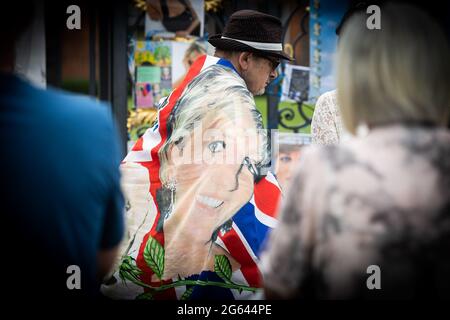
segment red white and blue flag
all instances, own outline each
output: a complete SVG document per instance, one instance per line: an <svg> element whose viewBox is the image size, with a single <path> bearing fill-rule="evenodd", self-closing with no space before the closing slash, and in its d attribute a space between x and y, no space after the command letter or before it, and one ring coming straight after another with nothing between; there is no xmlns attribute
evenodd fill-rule
<svg viewBox="0 0 450 320"><path fill-rule="evenodd" d="M262 279L258 266L259 258L269 231L277 225L276 214L281 192L275 177L270 173L254 182L251 199L240 208L231 218L228 229L219 231L213 241L225 254L216 256L211 267L196 274L165 277L168 261L173 258L173 254L169 255L164 232L166 227L161 229L157 223L163 219L161 206L157 199L161 196L157 193L163 186L160 175L161 165L161 149L171 133L168 125L172 112L184 94L189 83L206 69L214 65L230 66L226 60L204 55L197 59L191 67L181 85L172 91L159 109L157 122L137 141L122 163L125 193L129 201L127 216L128 231L127 238L122 247L122 256L114 275L117 281L115 285L102 285L103 293L114 298L165 299L247 299L262 287ZM178 255L181 267L185 258L188 265L188 257L184 258L185 251L180 251ZM179 248L189 249L189 243Z"/></svg>

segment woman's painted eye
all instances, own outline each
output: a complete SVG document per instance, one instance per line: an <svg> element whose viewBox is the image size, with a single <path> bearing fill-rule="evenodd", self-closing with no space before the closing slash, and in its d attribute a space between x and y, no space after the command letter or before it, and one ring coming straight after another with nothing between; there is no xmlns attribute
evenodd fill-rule
<svg viewBox="0 0 450 320"><path fill-rule="evenodd" d="M289 156L282 156L281 158L280 156L280 161L283 162L289 162L293 159Z"/></svg>
<svg viewBox="0 0 450 320"><path fill-rule="evenodd" d="M225 149L225 145L226 146L224 141L212 141L208 146L209 150L213 153L217 153L223 151Z"/></svg>

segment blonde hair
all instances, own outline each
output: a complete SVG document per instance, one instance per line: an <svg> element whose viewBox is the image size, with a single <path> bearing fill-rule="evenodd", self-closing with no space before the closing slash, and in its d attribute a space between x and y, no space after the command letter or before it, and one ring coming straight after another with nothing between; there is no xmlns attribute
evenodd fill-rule
<svg viewBox="0 0 450 320"><path fill-rule="evenodd" d="M201 121L204 118L211 113L225 112L230 119L236 119L242 117L245 113L249 112L254 122L254 126L262 140L257 161L257 166L266 166L270 161L270 142L263 128L261 115L255 106L253 97L246 87L244 80L232 72L221 66L213 65L206 69L190 82L175 106L171 113L167 126L168 135L166 140L159 150L160 164L160 178L163 184L167 184L169 180L168 175L168 169L172 165L169 156L171 146L175 145L188 136Z"/></svg>
<svg viewBox="0 0 450 320"><path fill-rule="evenodd" d="M338 101L344 124L350 132L354 134L359 123L374 126L392 123L406 123L425 122L437 125L446 125L449 116L450 104L450 49L446 38L438 26L428 15L409 5L389 4L381 8L381 29L369 30L366 26L367 14L357 14L346 23L339 45L337 73Z"/></svg>
<svg viewBox="0 0 450 320"><path fill-rule="evenodd" d="M193 42L187 49L184 55L186 57L187 57L194 52L196 52L200 54L205 54L207 50L203 44L197 42Z"/></svg>

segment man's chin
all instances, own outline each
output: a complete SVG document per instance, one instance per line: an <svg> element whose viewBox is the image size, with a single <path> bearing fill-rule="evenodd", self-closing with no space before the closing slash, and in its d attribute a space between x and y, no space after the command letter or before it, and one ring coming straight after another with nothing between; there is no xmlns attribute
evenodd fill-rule
<svg viewBox="0 0 450 320"><path fill-rule="evenodd" d="M255 96L260 96L264 94L265 92L265 88L255 93L252 94Z"/></svg>

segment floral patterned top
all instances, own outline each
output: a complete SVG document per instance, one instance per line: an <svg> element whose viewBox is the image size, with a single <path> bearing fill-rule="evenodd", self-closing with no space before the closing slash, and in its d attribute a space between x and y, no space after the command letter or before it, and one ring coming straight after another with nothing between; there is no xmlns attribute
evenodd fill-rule
<svg viewBox="0 0 450 320"><path fill-rule="evenodd" d="M338 146L313 146L306 150L296 170L295 177L280 215L280 223L271 236L268 249L262 258L262 270L266 287L281 298L304 297L327 298L397 298L450 296L450 131L444 128L392 125L374 129L365 137L352 139ZM370 286L373 267L378 268L379 291Z"/></svg>
<svg viewBox="0 0 450 320"><path fill-rule="evenodd" d="M313 144L328 145L338 144L340 140L343 131L343 127L337 103L337 98L336 89L322 94L317 100L312 120L311 126L312 142Z"/></svg>

